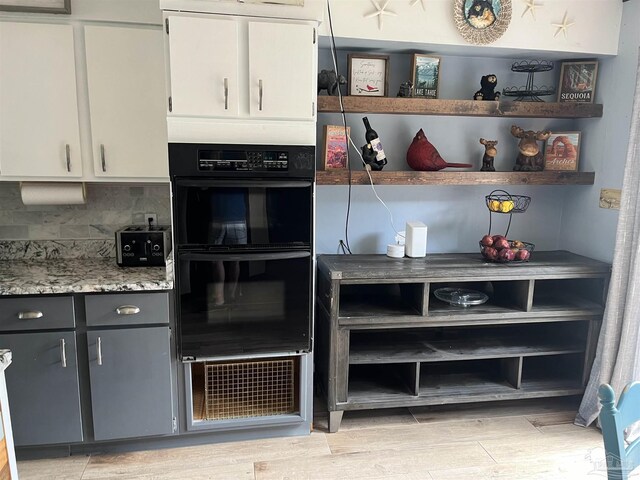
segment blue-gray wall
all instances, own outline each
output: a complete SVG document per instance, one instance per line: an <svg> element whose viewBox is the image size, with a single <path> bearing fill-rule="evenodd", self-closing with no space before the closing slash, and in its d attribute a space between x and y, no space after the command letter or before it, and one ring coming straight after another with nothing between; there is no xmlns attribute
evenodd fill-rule
<svg viewBox="0 0 640 480"><path fill-rule="evenodd" d="M584 133L581 157L587 169L596 171L596 181L593 187L576 191L575 195L567 197L566 203L563 213L560 237L569 250L591 257L611 262L613 255L618 215L618 211L598 208L600 188L621 188L627 152L638 61L638 50L640 46L640 30L637 23L640 18L640 3L635 0L624 3L624 13L621 31L618 57L601 60L597 84L598 100L604 104L604 114L602 118L594 121L583 120L579 121L579 128Z"/></svg>

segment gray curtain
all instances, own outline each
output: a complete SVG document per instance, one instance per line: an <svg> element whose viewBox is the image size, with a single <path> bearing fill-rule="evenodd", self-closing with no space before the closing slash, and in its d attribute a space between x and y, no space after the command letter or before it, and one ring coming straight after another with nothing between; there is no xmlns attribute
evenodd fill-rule
<svg viewBox="0 0 640 480"><path fill-rule="evenodd" d="M598 386L603 383L611 384L618 397L626 384L640 379L640 229L640 68L637 77L629 144L623 182L621 201L611 279L602 327L598 342L596 354L588 385L576 419L576 424L586 426L590 424L597 418L600 407L597 395Z"/></svg>

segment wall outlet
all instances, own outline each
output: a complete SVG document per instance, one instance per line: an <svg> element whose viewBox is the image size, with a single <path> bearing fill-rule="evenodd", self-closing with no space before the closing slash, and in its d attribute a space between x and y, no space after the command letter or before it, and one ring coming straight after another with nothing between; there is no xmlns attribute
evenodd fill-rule
<svg viewBox="0 0 640 480"><path fill-rule="evenodd" d="M145 213L144 216L144 220L146 225L157 226L157 214L153 213Z"/></svg>

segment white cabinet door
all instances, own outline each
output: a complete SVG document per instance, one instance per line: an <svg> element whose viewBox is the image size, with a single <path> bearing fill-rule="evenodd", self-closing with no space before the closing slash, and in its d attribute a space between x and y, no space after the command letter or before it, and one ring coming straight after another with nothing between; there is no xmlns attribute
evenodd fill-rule
<svg viewBox="0 0 640 480"><path fill-rule="evenodd" d="M73 30L71 25L58 25L0 22L0 175L5 176L36 177L81 177L82 170L76 90L76 77Z"/></svg>
<svg viewBox="0 0 640 480"><path fill-rule="evenodd" d="M85 36L92 143L95 175L99 177L117 177L168 178L166 117L166 94L164 86L164 62L162 29L101 26L85 26Z"/></svg>
<svg viewBox="0 0 640 480"><path fill-rule="evenodd" d="M172 106L170 114L194 116L239 116L239 100L238 69L239 65L238 38L239 26L236 20L225 18L206 18L187 16L169 16L169 37L170 75Z"/></svg>
<svg viewBox="0 0 640 480"><path fill-rule="evenodd" d="M301 24L262 22L248 22L249 46L249 65L250 115L257 117L304 119L313 119L315 115L316 59L314 40L314 29L311 25Z"/></svg>

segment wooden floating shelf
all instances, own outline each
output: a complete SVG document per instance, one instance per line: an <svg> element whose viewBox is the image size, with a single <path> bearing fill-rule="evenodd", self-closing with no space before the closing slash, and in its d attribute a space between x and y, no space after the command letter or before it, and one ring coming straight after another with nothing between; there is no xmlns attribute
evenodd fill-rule
<svg viewBox="0 0 640 480"><path fill-rule="evenodd" d="M344 96L343 101L345 112L350 113L368 113L453 116L553 118L583 118L602 117L603 111L603 104L577 103L519 102L513 101L485 101L409 98ZM340 113L339 100L337 96L317 96L318 112L333 113Z"/></svg>
<svg viewBox="0 0 640 480"><path fill-rule="evenodd" d="M534 172L494 172L460 171L418 172L414 171L373 171L371 175L374 185L513 185L594 185L595 172L552 171ZM338 171L317 171L316 176L316 184L321 185L345 185L349 183L349 173L346 169ZM366 172L361 170L351 172L351 184L356 185L369 185L369 178Z"/></svg>

